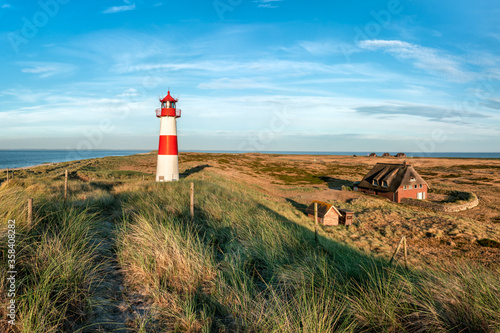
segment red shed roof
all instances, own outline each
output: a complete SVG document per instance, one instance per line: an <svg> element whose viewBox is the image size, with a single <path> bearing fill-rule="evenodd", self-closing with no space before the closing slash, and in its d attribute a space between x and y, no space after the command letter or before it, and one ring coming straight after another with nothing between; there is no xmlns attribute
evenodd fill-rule
<svg viewBox="0 0 500 333"><path fill-rule="evenodd" d="M179 99L175 99L170 95L170 91L168 91L168 93L164 98L159 101L162 102L168 102L166 101L173 102L177 102L178 100Z"/></svg>
<svg viewBox="0 0 500 333"><path fill-rule="evenodd" d="M314 201L310 204L306 210L306 213L313 215L314 215L314 203L317 203L318 209L318 217L320 218L324 218L332 209L336 212L338 216L342 216L342 214L338 211L336 207L330 204L316 200L312 200Z"/></svg>

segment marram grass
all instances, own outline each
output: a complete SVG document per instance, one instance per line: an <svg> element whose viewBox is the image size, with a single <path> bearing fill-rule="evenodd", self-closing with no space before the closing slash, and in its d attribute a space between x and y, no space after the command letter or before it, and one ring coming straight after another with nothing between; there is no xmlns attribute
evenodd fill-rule
<svg viewBox="0 0 500 333"><path fill-rule="evenodd" d="M93 301L95 287L103 281L98 250L100 236L112 231L105 229L103 219L115 219L117 223L115 250L128 290L140 291L150 303L150 312L136 318L133 331L224 332L497 332L500 326L500 272L498 268L485 268L479 265L451 263L421 271L388 265L388 258L375 257L333 239L321 231L316 245L312 223L307 219L297 215L292 206L274 201L272 197L211 174L206 181L195 180L195 216L192 220L189 213L189 179L167 184L157 184L151 181L122 181L113 187L109 182L70 182L70 195L65 205L62 199L60 178L38 182L20 179L0 189L2 228L1 239L2 261L6 262L5 220L19 218L17 251L18 281L18 325L12 330L20 332L70 332L87 327L89 332L96 325L91 316L97 306ZM25 222L27 197L35 197L34 225L28 226ZM6 270L3 265L0 271L0 301L5 304ZM5 307L1 306L1 330L13 329L5 323ZM372 208L391 209L382 203Z"/></svg>
<svg viewBox="0 0 500 333"><path fill-rule="evenodd" d="M145 193L122 193L131 213L123 219L120 250L122 262L136 287L146 287L154 303L160 310L158 320L171 329L181 331L322 332L408 332L441 331L453 332L474 331L494 332L499 326L497 313L500 283L491 269L456 265L440 271L406 271L399 267L389 267L386 260L373 257L320 235L320 246L314 244L314 235L311 230L284 217L274 204L257 192L234 190L223 181L216 179L215 183L196 181L196 217L191 221L189 214L189 181L148 188ZM174 271L171 266L183 267L183 273ZM477 284L478 290L473 291L473 284ZM140 279L133 274L143 274Z"/></svg>

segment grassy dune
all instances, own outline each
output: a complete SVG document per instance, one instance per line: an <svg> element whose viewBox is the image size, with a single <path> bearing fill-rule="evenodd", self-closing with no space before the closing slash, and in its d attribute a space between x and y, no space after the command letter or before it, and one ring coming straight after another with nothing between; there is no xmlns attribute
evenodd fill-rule
<svg viewBox="0 0 500 333"><path fill-rule="evenodd" d="M61 164L18 174L15 180L0 188L1 241L2 262L7 262L6 224L8 219L16 219L17 261L17 324L14 328L6 323L6 305L1 308L1 330L21 332L93 332L98 331L169 332L496 332L500 327L500 285L498 265L483 265L471 260L448 261L439 265L412 265L406 270L398 262L390 267L387 253L374 253L349 240L353 234L360 235L364 226L342 227L336 232L320 229L319 243L315 243L313 223L296 208L301 204L291 200L279 200L263 182L251 185L243 179L232 178L224 173L225 161L210 167L186 158L181 166L185 176L177 183L155 184L146 162L149 156L132 156ZM376 199L360 198L350 204L359 211L363 209L390 215L397 209ZM65 168L71 169L70 195L65 204L63 199L61 174ZM27 225L25 202L28 197L35 198L34 225ZM296 192L307 196L314 188L286 183L282 193ZM192 220L189 213L189 188L192 181L195 185L195 216ZM6 303L6 267L1 265L0 301ZM438 216L428 212L429 219ZM338 205L350 205L339 200ZM359 215L364 220L370 217Z"/></svg>

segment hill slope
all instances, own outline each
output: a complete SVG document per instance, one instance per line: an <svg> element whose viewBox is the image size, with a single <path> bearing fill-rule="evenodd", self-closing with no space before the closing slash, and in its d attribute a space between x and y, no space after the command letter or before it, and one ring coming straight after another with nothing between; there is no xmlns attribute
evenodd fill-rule
<svg viewBox="0 0 500 333"><path fill-rule="evenodd" d="M228 164L248 164L249 160L237 162L233 156L211 156L194 154L181 157L184 176L179 182L159 184L152 181L151 165L154 155L141 155L66 163L19 172L11 183L0 189L2 226L2 260L6 263L8 255L6 221L16 218L17 314L18 325L14 328L6 323L6 307L2 306L2 328L25 332L94 331L127 331L233 332L238 331L281 332L436 331L480 331L493 332L499 327L500 287L498 266L487 267L468 260L431 267L418 258L408 271L399 265L389 266L388 262L391 245L384 251L374 252L349 239L352 234L361 234L368 222L361 209L382 214L412 214L379 200L361 197L350 203L355 206L363 223L348 229L320 230L319 242L315 243L313 223L299 210L301 203L289 196L326 195L329 185L315 181L313 172L296 170L292 178L280 180L293 185L269 183L279 180L277 166L257 167L262 176ZM71 172L70 195L65 204L62 195L62 172L66 167ZM35 204L34 224L27 226L25 204L26 197L33 197ZM195 216L192 220L189 213L189 190L191 181L195 187ZM338 191L337 204L349 205L343 196L359 195ZM7 284L1 284L1 303L7 302ZM1 278L6 281L7 269L2 265ZM373 234L365 231L365 239Z"/></svg>

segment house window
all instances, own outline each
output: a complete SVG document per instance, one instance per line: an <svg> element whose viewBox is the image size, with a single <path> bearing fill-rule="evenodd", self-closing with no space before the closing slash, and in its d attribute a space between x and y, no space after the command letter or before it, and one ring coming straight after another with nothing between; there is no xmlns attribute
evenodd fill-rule
<svg viewBox="0 0 500 333"><path fill-rule="evenodd" d="M403 188L405 191L407 188L406 184Z"/></svg>
<svg viewBox="0 0 500 333"><path fill-rule="evenodd" d="M375 178L372 183L374 186L378 186L378 182Z"/></svg>
<svg viewBox="0 0 500 333"><path fill-rule="evenodd" d="M412 185L410 185L409 184L408 189L412 189Z"/></svg>
<svg viewBox="0 0 500 333"><path fill-rule="evenodd" d="M388 185L387 181L382 181L382 186L384 187L388 187Z"/></svg>
<svg viewBox="0 0 500 333"><path fill-rule="evenodd" d="M412 181L416 181L417 180L413 177L411 177L410 180L410 181L414 182Z"/></svg>
<svg viewBox="0 0 500 333"><path fill-rule="evenodd" d="M423 188L423 185L421 184L418 186L421 188Z"/></svg>

